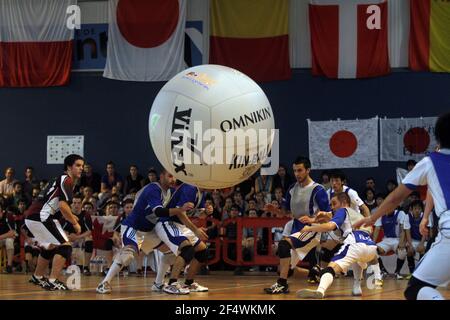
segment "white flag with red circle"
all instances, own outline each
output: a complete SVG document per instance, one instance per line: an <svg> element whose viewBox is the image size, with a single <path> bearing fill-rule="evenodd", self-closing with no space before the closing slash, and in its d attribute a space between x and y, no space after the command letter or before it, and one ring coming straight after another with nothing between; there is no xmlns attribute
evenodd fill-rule
<svg viewBox="0 0 450 320"><path fill-rule="evenodd" d="M313 169L353 168L374 167L378 167L378 117L373 119L355 120L321 121L312 121L308 120L309 138L309 154Z"/></svg>
<svg viewBox="0 0 450 320"><path fill-rule="evenodd" d="M109 0L109 29L107 55L104 77L118 80L139 81L167 81L184 69L184 45L186 14L186 0Z"/></svg>
<svg viewBox="0 0 450 320"><path fill-rule="evenodd" d="M381 153L381 161L405 161L412 159L419 161L430 152L434 151L437 145L434 135L434 127L438 117L421 117L419 118L404 118L380 119L380 129L381 141L380 145Z"/></svg>

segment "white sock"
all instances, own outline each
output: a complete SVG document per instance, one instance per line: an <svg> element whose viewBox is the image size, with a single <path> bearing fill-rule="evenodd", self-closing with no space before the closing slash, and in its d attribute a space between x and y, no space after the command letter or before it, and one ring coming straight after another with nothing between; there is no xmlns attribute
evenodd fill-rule
<svg viewBox="0 0 450 320"><path fill-rule="evenodd" d="M52 283L54 283L56 279L57 278L49 278L49 281Z"/></svg>
<svg viewBox="0 0 450 320"><path fill-rule="evenodd" d="M35 275L33 276L39 280L40 280L44 277L42 276Z"/></svg>
<svg viewBox="0 0 450 320"><path fill-rule="evenodd" d="M374 276L376 280L382 280L380 267L378 262L376 265L372 265L372 269L374 272Z"/></svg>
<svg viewBox="0 0 450 320"><path fill-rule="evenodd" d="M417 300L445 300L441 294L436 289L429 287L424 287L420 289L417 296Z"/></svg>
<svg viewBox="0 0 450 320"><path fill-rule="evenodd" d="M320 283L318 288L317 291L321 292L324 296L326 291L329 287L330 287L334 279L333 275L331 273L327 272L320 278Z"/></svg>
<svg viewBox="0 0 450 320"><path fill-rule="evenodd" d="M354 275L354 280L360 282L363 277L363 271L361 267L356 263L355 262L352 266L353 271Z"/></svg>
<svg viewBox="0 0 450 320"><path fill-rule="evenodd" d="M123 267L115 262L113 262L113 263L109 269L107 274L102 283L106 282L110 283L113 278L119 273L122 268Z"/></svg>
<svg viewBox="0 0 450 320"><path fill-rule="evenodd" d="M155 279L155 283L159 285L164 283L165 274L173 263L175 259L175 255L171 254L164 254L160 261L160 262L158 266L157 275Z"/></svg>

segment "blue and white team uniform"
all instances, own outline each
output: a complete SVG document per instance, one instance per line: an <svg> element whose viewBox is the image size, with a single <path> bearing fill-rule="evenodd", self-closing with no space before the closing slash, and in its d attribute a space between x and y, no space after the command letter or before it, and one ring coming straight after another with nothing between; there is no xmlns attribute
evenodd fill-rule
<svg viewBox="0 0 450 320"><path fill-rule="evenodd" d="M286 198L282 205L284 209L291 212L294 218L286 224L283 231L283 236L290 239L300 260L303 260L310 250L316 247L320 242L320 233L312 232L299 232L305 226L299 220L299 218L306 215L311 217L319 211L331 211L327 193L323 186L313 181L308 185L303 187L297 182L290 186L286 194ZM291 265L296 265L296 259L292 259Z"/></svg>
<svg viewBox="0 0 450 320"><path fill-rule="evenodd" d="M417 219L413 216L413 214L412 213L408 213L405 217L405 219L403 225L403 229L406 230L410 230L410 232L411 236L413 249L416 250L422 239L422 235L420 233L419 229L423 216L423 211ZM424 246L426 246L426 241L424 241Z"/></svg>
<svg viewBox="0 0 450 320"><path fill-rule="evenodd" d="M388 215L385 215L377 220L374 227L383 227L384 236L381 242L377 243L377 246L381 248L387 254L390 250L396 252L399 244L399 239L400 235L406 216L403 210L395 210L394 212Z"/></svg>
<svg viewBox="0 0 450 320"><path fill-rule="evenodd" d="M155 227L155 230L158 236L170 249L175 255L178 255L178 250L181 243L187 240L194 246L198 245L201 241L194 233L194 232L184 225L177 216L173 216L169 217L160 217ZM193 210L204 208L206 193L201 191L197 187L184 183L183 182L174 192L172 198L168 205L168 208L181 208L185 203L190 202L194 204Z"/></svg>
<svg viewBox="0 0 450 320"><path fill-rule="evenodd" d="M136 250L136 252L142 251L147 254L162 244L161 240L158 236L154 229L158 219L163 217L158 217L154 211L158 208L166 208L170 201L172 196L173 190L170 188L165 192L157 182L153 182L141 189L136 195L133 210L127 218L122 221L121 232L123 246L132 245Z"/></svg>
<svg viewBox="0 0 450 320"><path fill-rule="evenodd" d="M350 198L351 203L350 204L350 208L351 208L357 212L360 213L360 208L364 203L364 201L360 198L358 192L353 189L349 187L344 185L343 188L343 192L347 194ZM331 187L327 192L330 201L335 194L335 193Z"/></svg>
<svg viewBox="0 0 450 320"><path fill-rule="evenodd" d="M438 228L438 234L435 241L429 250L420 261L413 274L413 277L435 286L446 286L450 281L450 149L442 149L438 152L434 152L417 163L411 172L409 172L402 182L409 189L414 190L419 186L427 185L430 192L433 198L436 214L439 219Z"/></svg>
<svg viewBox="0 0 450 320"><path fill-rule="evenodd" d="M368 263L374 261L378 258L377 247L374 241L372 240L369 232L365 230L353 230L351 219L350 219L352 208L340 208L334 213L333 218L329 221L336 225L336 229L339 229L345 239L341 248L340 249L331 260L333 262L340 266L344 273L356 262L362 269L366 269Z"/></svg>

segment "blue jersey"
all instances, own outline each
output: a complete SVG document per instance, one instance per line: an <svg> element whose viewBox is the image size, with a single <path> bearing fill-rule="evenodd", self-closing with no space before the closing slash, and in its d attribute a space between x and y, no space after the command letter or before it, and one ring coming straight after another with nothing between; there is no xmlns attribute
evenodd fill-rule
<svg viewBox="0 0 450 320"><path fill-rule="evenodd" d="M149 184L140 190L136 195L133 210L128 217L123 220L122 225L130 226L133 229L146 232L153 230L154 227L159 218L154 211L158 208L165 208L170 201L173 190L169 188L165 193L157 181Z"/></svg>
<svg viewBox="0 0 450 320"><path fill-rule="evenodd" d="M382 216L384 217L379 218L375 224L376 227L383 227L384 237L389 238L398 238L400 234L400 225L402 225L405 218L405 214L403 211L399 210L395 210L394 213L387 215Z"/></svg>
<svg viewBox="0 0 450 320"><path fill-rule="evenodd" d="M206 193L199 190L198 187L185 183L183 183L175 190L171 199L168 205L169 208L178 208L182 207L185 203L190 202L194 204L194 208L193 210L205 207L205 203ZM172 217L161 218L161 220L165 219L165 220L169 219L182 224L182 223L177 216L170 216Z"/></svg>
<svg viewBox="0 0 450 320"><path fill-rule="evenodd" d="M363 243L367 245L375 245L368 232L361 230L353 230L349 215L349 211L354 209L348 208L341 208L334 212L333 218L329 221L335 224L337 228L341 231L342 236L345 238L344 243L346 244L359 243Z"/></svg>
<svg viewBox="0 0 450 320"><path fill-rule="evenodd" d="M423 214L420 215L419 218L416 219L412 214L413 213L408 213L407 220L408 218L410 229L411 237L412 239L420 241L422 239L422 235L420 234L419 227L422 220ZM406 230L406 225L405 228Z"/></svg>

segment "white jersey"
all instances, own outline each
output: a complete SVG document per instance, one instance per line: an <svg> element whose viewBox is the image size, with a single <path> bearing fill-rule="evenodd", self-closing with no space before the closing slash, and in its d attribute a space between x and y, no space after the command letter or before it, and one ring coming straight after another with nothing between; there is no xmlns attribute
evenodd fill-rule
<svg viewBox="0 0 450 320"><path fill-rule="evenodd" d="M351 202L350 207L351 208L357 212L360 213L360 208L364 203L364 201L360 198L356 190L350 188L347 186L343 186L343 192L347 194L350 198ZM333 189L328 189L327 192L330 201L332 197L333 197L335 193Z"/></svg>
<svg viewBox="0 0 450 320"><path fill-rule="evenodd" d="M433 198L436 215L439 217L439 228L450 228L450 149L443 149L438 152L434 152L417 163L413 170L409 172L402 182L407 188L414 190L419 186L427 185L429 193L430 192Z"/></svg>

